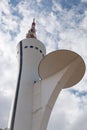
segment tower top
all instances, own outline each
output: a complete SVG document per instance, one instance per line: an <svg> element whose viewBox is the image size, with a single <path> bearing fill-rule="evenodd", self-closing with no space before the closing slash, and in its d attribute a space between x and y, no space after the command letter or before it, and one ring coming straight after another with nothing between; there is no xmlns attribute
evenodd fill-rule
<svg viewBox="0 0 87 130"><path fill-rule="evenodd" d="M33 18L33 22L32 23L31 28L28 32L26 36L26 38L36 38L36 34L35 23L35 18Z"/></svg>

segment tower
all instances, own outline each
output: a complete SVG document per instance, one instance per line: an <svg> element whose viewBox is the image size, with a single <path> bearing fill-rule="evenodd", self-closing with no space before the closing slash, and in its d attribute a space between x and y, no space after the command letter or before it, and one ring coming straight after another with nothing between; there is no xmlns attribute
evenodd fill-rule
<svg viewBox="0 0 87 130"><path fill-rule="evenodd" d="M26 36L27 37L18 43L17 48L17 52L19 68L19 71L17 84L14 98L11 113L11 115L9 119L9 126L10 130L46 130L49 118L53 107L58 95L63 88L65 88L70 87L78 82L83 77L85 70L85 65L83 59L77 54L71 51L67 50L58 50L51 53L45 56L46 52L46 50L44 44L39 41L36 37L35 25L35 21L34 19L31 28Z"/></svg>

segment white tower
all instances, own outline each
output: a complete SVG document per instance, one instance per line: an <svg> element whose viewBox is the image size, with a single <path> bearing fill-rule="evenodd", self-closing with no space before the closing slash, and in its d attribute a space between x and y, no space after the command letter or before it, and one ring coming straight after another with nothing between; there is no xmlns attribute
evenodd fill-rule
<svg viewBox="0 0 87 130"><path fill-rule="evenodd" d="M20 41L20 42L17 46L17 51L19 67L19 72L17 85L15 95L13 102L11 113L9 120L9 126L10 130L46 130L49 118L53 107L58 95L62 89L63 88L70 87L75 84L82 78L85 71L85 65L81 57L77 54L73 52L66 50L62 50L53 52L45 56L46 52L45 46L38 40L36 39L35 28L35 21L34 19L31 28L28 33L25 40ZM41 81L40 79L41 76Z"/></svg>

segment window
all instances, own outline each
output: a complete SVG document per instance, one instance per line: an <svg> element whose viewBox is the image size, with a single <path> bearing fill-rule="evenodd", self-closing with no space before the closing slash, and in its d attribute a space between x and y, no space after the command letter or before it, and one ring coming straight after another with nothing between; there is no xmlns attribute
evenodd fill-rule
<svg viewBox="0 0 87 130"><path fill-rule="evenodd" d="M40 50L40 53L42 53L42 50Z"/></svg>
<svg viewBox="0 0 87 130"><path fill-rule="evenodd" d="M23 47L26 48L28 48L28 46Z"/></svg>
<svg viewBox="0 0 87 130"><path fill-rule="evenodd" d="M30 46L30 48L33 48L33 46Z"/></svg>
<svg viewBox="0 0 87 130"><path fill-rule="evenodd" d="M38 47L35 47L36 50L38 50Z"/></svg>
<svg viewBox="0 0 87 130"><path fill-rule="evenodd" d="M44 53L42 56L44 57Z"/></svg>
<svg viewBox="0 0 87 130"><path fill-rule="evenodd" d="M19 52L20 51L17 51L17 55Z"/></svg>
<svg viewBox="0 0 87 130"><path fill-rule="evenodd" d="M36 81L33 82L36 83Z"/></svg>

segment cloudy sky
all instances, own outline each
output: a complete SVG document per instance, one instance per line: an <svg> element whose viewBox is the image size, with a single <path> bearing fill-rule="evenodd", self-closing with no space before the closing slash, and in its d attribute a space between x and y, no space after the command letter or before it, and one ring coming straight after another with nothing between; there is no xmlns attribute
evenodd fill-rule
<svg viewBox="0 0 87 130"><path fill-rule="evenodd" d="M16 46L19 41L25 38L27 32L31 25L32 19L35 18L37 23L36 27L37 31L37 35L38 39L42 41L46 47L48 53L55 50L60 49L67 49L72 50L76 52L81 55L87 66L87 0L0 0L0 128L3 128L7 127L10 109L12 98L16 84L17 76L17 69L16 50ZM86 72L82 80L76 85L72 88L64 90L61 92L56 103L49 122L48 126L48 130L86 130L87 128L87 74Z"/></svg>

